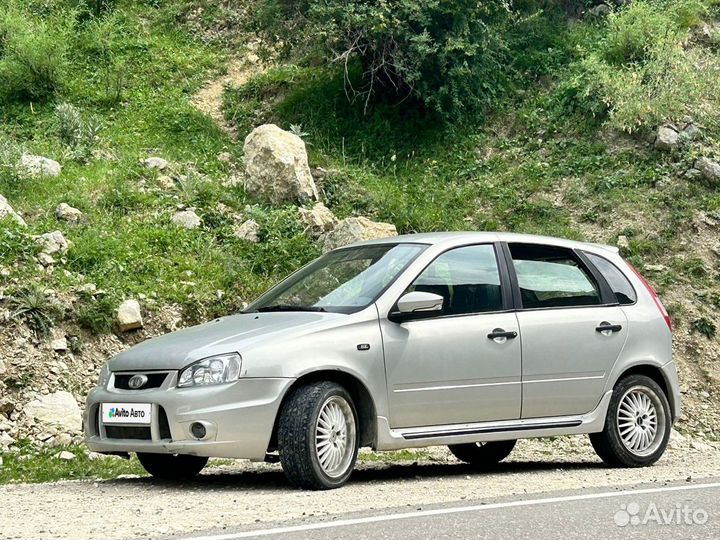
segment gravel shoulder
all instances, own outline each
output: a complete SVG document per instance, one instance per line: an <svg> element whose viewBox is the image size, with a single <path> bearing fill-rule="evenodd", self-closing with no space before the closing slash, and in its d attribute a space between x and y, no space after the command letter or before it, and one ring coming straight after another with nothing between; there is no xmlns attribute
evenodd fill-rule
<svg viewBox="0 0 720 540"><path fill-rule="evenodd" d="M235 528L252 524L390 508L420 508L429 504L476 500L511 495L590 487L614 487L642 483L655 484L692 478L720 477L720 450L716 445L685 439L673 442L665 455L655 466L644 469L608 469L593 454L585 436L535 441L520 441L511 457L494 473L479 473L453 459L444 447L431 449L427 457L417 462L393 463L363 461L345 488L327 492L307 492L289 488L278 465L256 464L241 462L208 468L197 480L179 485L164 484L146 477L137 477L95 482L75 481L29 485L8 485L0 487L0 537L25 539L50 538L137 538L185 534L212 528Z"/></svg>

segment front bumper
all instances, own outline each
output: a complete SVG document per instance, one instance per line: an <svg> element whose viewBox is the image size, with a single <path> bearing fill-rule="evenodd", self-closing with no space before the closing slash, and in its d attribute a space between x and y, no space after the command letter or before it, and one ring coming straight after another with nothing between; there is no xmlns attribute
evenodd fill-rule
<svg viewBox="0 0 720 540"><path fill-rule="evenodd" d="M180 389L175 387L177 373L170 373L162 387L143 390L123 390L113 388L111 383L107 388L96 388L88 395L84 416L84 428L87 447L93 451L103 453L145 452L154 453L185 454L211 457L242 458L261 460L265 458L279 406L287 389L295 380L290 378L249 378L222 385ZM105 425L101 418L101 403L152 403L152 422L148 427ZM201 441L190 432L190 424L200 422L208 429Z"/></svg>

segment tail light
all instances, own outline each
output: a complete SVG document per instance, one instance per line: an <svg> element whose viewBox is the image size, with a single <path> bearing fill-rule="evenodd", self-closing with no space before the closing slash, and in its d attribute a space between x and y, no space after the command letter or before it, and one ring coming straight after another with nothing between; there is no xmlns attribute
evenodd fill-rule
<svg viewBox="0 0 720 540"><path fill-rule="evenodd" d="M626 263L639 279L643 283L664 319L670 331L672 332L672 322L666 309L662 302L651 286L648 282L631 264L626 261Z"/></svg>

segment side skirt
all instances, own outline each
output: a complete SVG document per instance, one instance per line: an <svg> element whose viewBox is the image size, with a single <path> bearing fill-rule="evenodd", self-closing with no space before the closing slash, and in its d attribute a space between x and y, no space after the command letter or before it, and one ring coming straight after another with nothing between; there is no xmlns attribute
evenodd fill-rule
<svg viewBox="0 0 720 540"><path fill-rule="evenodd" d="M608 391L594 410L584 415L514 420L408 428L390 429L388 419L381 416L377 417L378 436L375 450L392 450L430 446L519 439L565 435L584 434L602 431L612 391Z"/></svg>

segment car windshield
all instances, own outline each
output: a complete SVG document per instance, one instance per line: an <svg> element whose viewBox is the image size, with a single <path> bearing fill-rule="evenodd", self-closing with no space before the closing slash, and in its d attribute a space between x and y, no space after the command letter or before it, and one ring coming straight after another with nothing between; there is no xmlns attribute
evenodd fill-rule
<svg viewBox="0 0 720 540"><path fill-rule="evenodd" d="M273 288L248 307L244 312L295 311L323 311L345 313L350 313L361 310L376 300L379 296L426 246L421 244L377 244L337 250L323 255Z"/></svg>

